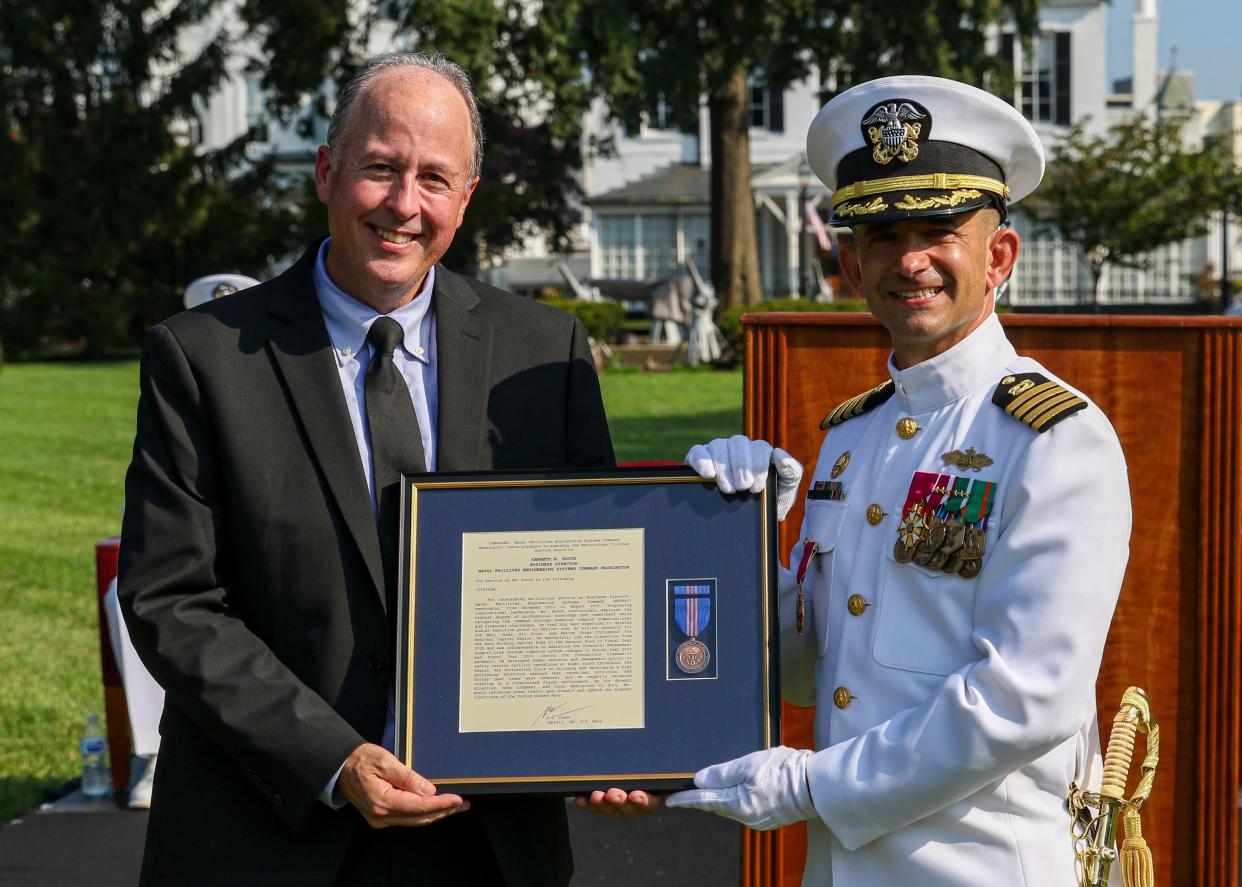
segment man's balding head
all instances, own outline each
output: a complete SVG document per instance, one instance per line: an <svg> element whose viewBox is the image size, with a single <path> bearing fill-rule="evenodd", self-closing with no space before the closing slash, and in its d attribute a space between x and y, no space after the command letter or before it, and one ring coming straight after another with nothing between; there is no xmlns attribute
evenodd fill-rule
<svg viewBox="0 0 1242 887"><path fill-rule="evenodd" d="M466 105L471 131L471 153L470 176L473 180L480 175L484 138L477 101L471 86L469 75L458 65L439 54L407 53L390 53L373 58L342 90L328 126L327 143L334 162L339 160L341 145L349 136L352 110L360 95L365 92L377 77L395 69L412 68L437 74L453 86L461 96Z"/></svg>

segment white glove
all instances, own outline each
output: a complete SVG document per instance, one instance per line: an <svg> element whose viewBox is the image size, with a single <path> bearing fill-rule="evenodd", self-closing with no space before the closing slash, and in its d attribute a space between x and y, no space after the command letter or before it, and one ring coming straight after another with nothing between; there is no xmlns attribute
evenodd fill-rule
<svg viewBox="0 0 1242 887"><path fill-rule="evenodd" d="M806 763L812 751L780 746L772 749L758 751L734 760L702 769L695 776L696 789L673 793L666 798L666 806L693 808L720 815L757 830L773 829L809 819L818 815L813 805L806 775Z"/></svg>
<svg viewBox="0 0 1242 887"><path fill-rule="evenodd" d="M802 465L785 451L762 440L751 440L742 435L736 435L728 439L716 439L705 445L694 445L686 455L685 462L706 480L715 479L719 489L726 494L744 491L760 493L765 485L769 463L775 465L777 473L777 520L783 520L793 505L803 472Z"/></svg>

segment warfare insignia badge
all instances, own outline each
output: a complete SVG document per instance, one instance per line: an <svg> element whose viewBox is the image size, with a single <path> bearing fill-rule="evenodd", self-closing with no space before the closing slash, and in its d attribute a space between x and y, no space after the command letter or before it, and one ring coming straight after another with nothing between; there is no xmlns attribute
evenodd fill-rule
<svg viewBox="0 0 1242 887"><path fill-rule="evenodd" d="M919 143L930 135L931 121L928 111L917 103L907 99L899 99L880 103L872 107L862 119L861 124L865 138L873 146L872 157L878 165L886 165L896 158L907 164L919 155Z"/></svg>
<svg viewBox="0 0 1242 887"><path fill-rule="evenodd" d="M946 464L977 472L993 464L993 460L985 454L978 452L972 447L963 452L957 449L941 454L941 458Z"/></svg>

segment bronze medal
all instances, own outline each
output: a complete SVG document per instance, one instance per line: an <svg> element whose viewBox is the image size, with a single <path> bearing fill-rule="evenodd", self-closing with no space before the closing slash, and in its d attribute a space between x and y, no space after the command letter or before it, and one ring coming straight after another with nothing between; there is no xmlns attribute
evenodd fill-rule
<svg viewBox="0 0 1242 887"><path fill-rule="evenodd" d="M961 556L961 550L959 549L948 557L942 569L943 573L954 575L959 573L964 562Z"/></svg>
<svg viewBox="0 0 1242 887"><path fill-rule="evenodd" d="M679 668L686 674L698 674L707 668L711 658L710 652L706 646L693 637L679 645L675 653L675 660Z"/></svg>
<svg viewBox="0 0 1242 887"><path fill-rule="evenodd" d="M963 559L959 573L962 578L969 579L978 576L981 570L982 563L982 559Z"/></svg>
<svg viewBox="0 0 1242 887"><path fill-rule="evenodd" d="M922 540L926 531L926 522L917 505L909 510L903 517L898 529L898 538L894 546L894 559L900 563L908 563L912 560L916 547Z"/></svg>
<svg viewBox="0 0 1242 887"><path fill-rule="evenodd" d="M943 570L950 557L961 548L964 540L965 527L957 517L952 517L945 524L945 540L940 547L934 554L927 564L928 568L935 570Z"/></svg>
<svg viewBox="0 0 1242 887"><path fill-rule="evenodd" d="M986 542L985 532L981 527L970 526L966 528L961 554L964 559L974 559L981 560L984 554Z"/></svg>
<svg viewBox="0 0 1242 887"><path fill-rule="evenodd" d="M914 553L912 559L915 564L925 567L943 544L946 536L946 529L944 521L932 513L926 517L927 527L926 534Z"/></svg>

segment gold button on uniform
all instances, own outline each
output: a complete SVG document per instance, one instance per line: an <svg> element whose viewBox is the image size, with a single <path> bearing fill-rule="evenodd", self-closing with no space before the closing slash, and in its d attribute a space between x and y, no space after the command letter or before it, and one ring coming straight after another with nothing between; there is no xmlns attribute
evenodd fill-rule
<svg viewBox="0 0 1242 887"><path fill-rule="evenodd" d="M880 524L885 516L885 512L881 505L877 503L873 503L867 507L866 518L869 523L874 526Z"/></svg>
<svg viewBox="0 0 1242 887"><path fill-rule="evenodd" d="M869 602L862 596L858 594L851 594L847 600L847 608L849 613L854 616L861 616L869 605Z"/></svg>
<svg viewBox="0 0 1242 887"><path fill-rule="evenodd" d="M844 687L839 687L835 689L833 696L834 704L840 709L844 709L848 707L854 698L850 690Z"/></svg>
<svg viewBox="0 0 1242 887"><path fill-rule="evenodd" d="M898 434L902 439L907 440L911 439L919 429L918 423L913 419L909 417L903 417L896 423L896 430Z"/></svg>

